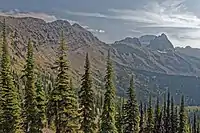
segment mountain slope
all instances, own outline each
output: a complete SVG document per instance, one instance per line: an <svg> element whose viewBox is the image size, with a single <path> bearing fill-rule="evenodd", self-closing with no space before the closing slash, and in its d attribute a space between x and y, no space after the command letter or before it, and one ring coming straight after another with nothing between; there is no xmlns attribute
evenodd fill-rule
<svg viewBox="0 0 200 133"><path fill-rule="evenodd" d="M22 70L25 58L26 49L28 38L33 40L35 51L35 59L38 68L51 73L55 73L51 69L56 58L56 52L59 41L59 37L61 30L63 30L65 38L68 44L69 50L69 57L71 64L73 78L77 81L80 81L80 77L83 72L83 66L86 52L88 52L90 56L95 85L102 86L105 72L105 67L107 50L111 49L112 58L115 65L116 75L116 82L118 90L118 94L122 94L127 87L130 75L134 73L136 80L137 92L140 93L140 99L145 99L146 94L158 94L162 95L166 90L166 87L170 87L174 92L179 91L177 96L183 93L190 99L190 104L195 104L200 103L200 99L194 94L187 93L190 88L173 85L169 82L172 77L177 81L181 79L182 86L190 86L184 82L194 78L196 76L200 76L200 59L193 57L191 57L171 49L173 46L166 36L152 38L149 45L143 45L139 38L126 38L120 41L117 41L113 44L106 44L102 42L90 32L86 30L78 24L70 25L68 21L59 20L49 23L39 19L31 18L21 18L5 17L0 16L0 28L2 28L2 20L5 18L8 26L9 36L9 40L13 39L14 43L10 46L12 50L11 50L14 68L20 71ZM190 87L196 88L200 79L192 80ZM162 77L162 82L157 82ZM153 43L154 47L148 47ZM158 45L158 49L156 48L154 44ZM161 50L159 44L160 44L162 49ZM183 77L187 76L187 78Z"/></svg>

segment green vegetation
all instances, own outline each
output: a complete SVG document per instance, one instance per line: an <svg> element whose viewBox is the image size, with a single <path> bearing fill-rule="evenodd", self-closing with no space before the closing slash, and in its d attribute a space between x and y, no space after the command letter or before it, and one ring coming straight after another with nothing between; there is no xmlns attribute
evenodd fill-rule
<svg viewBox="0 0 200 133"><path fill-rule="evenodd" d="M44 129L49 129L53 132L58 133L136 133L199 133L200 131L199 114L198 107L185 107L185 99L182 95L180 104L176 104L175 100L168 91L167 98L165 94L163 101L156 95L157 99L154 103L154 96L149 95L148 105L143 101L138 105L136 89L133 76L131 77L129 87L127 88L127 99L125 102L124 97L118 98L116 95L114 71L111 57L109 50L108 54L105 81L105 91L104 96L100 93L95 93L94 88L95 85L92 82L92 68L91 68L88 54L86 54L85 67L85 72L82 77L82 82L79 89L73 88L72 78L69 73L70 69L69 62L67 58L67 50L64 38L64 34L62 31L58 53L58 58L53 68L57 74L55 80L53 75L47 73L36 69L34 59L34 48L30 39L27 48L27 57L25 66L22 77L14 70L12 70L6 32L6 25L4 21L3 33L2 35L1 68L0 72L1 76L0 97L0 133L42 133Z"/></svg>

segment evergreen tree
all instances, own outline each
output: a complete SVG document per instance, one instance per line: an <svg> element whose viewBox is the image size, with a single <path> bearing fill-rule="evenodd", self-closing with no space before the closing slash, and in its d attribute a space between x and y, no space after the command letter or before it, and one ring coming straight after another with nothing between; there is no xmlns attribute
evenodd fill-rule
<svg viewBox="0 0 200 133"><path fill-rule="evenodd" d="M161 112L159 103L159 99L157 96L157 102L155 110L154 114L155 113L154 127L154 129L155 133L161 133L162 129L161 131L162 124L161 121L162 123L161 116Z"/></svg>
<svg viewBox="0 0 200 133"><path fill-rule="evenodd" d="M138 133L139 131L139 111L138 107L137 100L134 87L133 81L133 77L132 75L130 82L130 86L127 93L128 95L128 99L126 104L125 105L124 112L125 110L124 115L124 132L127 133Z"/></svg>
<svg viewBox="0 0 200 133"><path fill-rule="evenodd" d="M193 118L193 122L192 131L193 133L197 133L197 124L196 117L196 113L194 111Z"/></svg>
<svg viewBox="0 0 200 133"><path fill-rule="evenodd" d="M42 129L45 127L46 123L46 98L45 93L41 79L41 77L39 76L37 77L36 88L36 93L37 97L36 95L37 107L37 116L36 114L37 118L36 116L37 123L38 133L42 133Z"/></svg>
<svg viewBox="0 0 200 133"><path fill-rule="evenodd" d="M171 132L176 133L177 131L178 126L177 123L178 123L177 118L177 113L174 109L174 101L172 96L171 99L171 118L170 116L171 120ZM177 111L177 106L176 109ZM175 111L175 112L174 113L174 111Z"/></svg>
<svg viewBox="0 0 200 133"><path fill-rule="evenodd" d="M28 49L26 63L24 71L24 76L26 81L25 86L25 91L24 108L24 112L25 118L24 122L25 130L26 133L37 133L37 124L36 117L37 113L36 96L35 82L34 67L33 51L33 47L32 43L29 38L28 47Z"/></svg>
<svg viewBox="0 0 200 133"><path fill-rule="evenodd" d="M21 115L21 111L20 104L19 94L16 87L15 88L11 70L11 63L10 58L8 45L6 37L6 24L4 19L2 38L2 51L1 70L1 79L0 98L0 110L1 108L0 115L0 132L5 133L22 133L22 128L21 124L22 120L20 116Z"/></svg>
<svg viewBox="0 0 200 133"><path fill-rule="evenodd" d="M166 133L171 133L171 129L170 124L171 121L170 116L170 93L168 90L167 101L166 113L165 124L165 129Z"/></svg>
<svg viewBox="0 0 200 133"><path fill-rule="evenodd" d="M145 129L144 120L144 114L143 105L141 101L140 106L140 116L139 129L140 129L139 133L144 133Z"/></svg>
<svg viewBox="0 0 200 133"><path fill-rule="evenodd" d="M118 133L123 133L123 98L120 98L120 100L118 104L117 103L117 107L116 122L116 126Z"/></svg>
<svg viewBox="0 0 200 133"><path fill-rule="evenodd" d="M153 115L152 102L151 97L150 95L149 102L149 103L147 111L147 115L148 115L147 120L146 131L145 129L146 133L153 133L154 131L154 124Z"/></svg>
<svg viewBox="0 0 200 133"><path fill-rule="evenodd" d="M79 92L80 108L81 120L81 130L85 133L94 133L95 131L95 109L94 105L95 105L94 97L94 93L92 87L92 81L90 69L90 64L88 54L86 55L85 68L85 73L82 78L82 82L80 91Z"/></svg>
<svg viewBox="0 0 200 133"><path fill-rule="evenodd" d="M113 70L111 61L110 56L110 51L108 52L107 67L106 75L105 79L106 81L105 87L106 91L104 97L104 101L103 110L101 118L101 133L117 133L117 129L115 125L115 113L116 115L115 106L116 94L116 90L113 81Z"/></svg>
<svg viewBox="0 0 200 133"><path fill-rule="evenodd" d="M70 85L69 71L69 67L67 57L65 43L64 37L64 33L62 31L59 49L58 54L59 56L57 61L56 62L56 66L52 68L59 70L58 71L55 88L53 90L51 94L50 102L50 106L52 111L51 113L55 120L54 120L56 131L56 133L72 133L77 132L78 126L77 121L78 115L78 111L77 98L75 95L75 90L72 89Z"/></svg>
<svg viewBox="0 0 200 133"><path fill-rule="evenodd" d="M176 121L176 125L175 126L176 128L176 132L178 132L179 124L179 116L178 107L176 105L175 109L175 113L174 117Z"/></svg>
<svg viewBox="0 0 200 133"><path fill-rule="evenodd" d="M167 128L166 123L166 93L164 96L163 109L163 113L162 124L163 122L162 128L162 132L165 133L166 131L166 126Z"/></svg>
<svg viewBox="0 0 200 133"><path fill-rule="evenodd" d="M198 122L197 124L197 128L196 133L200 133L200 127Z"/></svg>
<svg viewBox="0 0 200 133"><path fill-rule="evenodd" d="M184 100L184 96L181 97L181 102L179 114L179 128L178 133L186 133L186 128L187 122L185 113Z"/></svg>

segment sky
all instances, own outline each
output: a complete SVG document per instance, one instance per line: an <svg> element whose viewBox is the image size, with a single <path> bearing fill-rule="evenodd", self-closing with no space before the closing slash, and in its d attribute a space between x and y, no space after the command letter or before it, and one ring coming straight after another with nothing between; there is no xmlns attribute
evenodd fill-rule
<svg viewBox="0 0 200 133"><path fill-rule="evenodd" d="M189 46L200 48L200 0L0 0L0 15L14 15L20 17L30 16L33 17L41 18L48 22L54 21L58 19L62 19L67 20L71 23L78 23L88 30L94 34L101 40L108 43L111 43L115 41L120 40L126 37L137 37L149 34L158 35L162 33L165 33L173 44L173 45L182 47Z"/></svg>

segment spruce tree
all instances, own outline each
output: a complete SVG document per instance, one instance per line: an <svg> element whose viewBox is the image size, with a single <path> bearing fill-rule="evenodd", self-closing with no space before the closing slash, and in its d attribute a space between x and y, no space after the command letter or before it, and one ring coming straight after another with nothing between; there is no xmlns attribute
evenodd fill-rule
<svg viewBox="0 0 200 133"><path fill-rule="evenodd" d="M152 102L151 97L150 95L148 108L147 111L147 123L145 132L148 133L153 133L154 131L154 124L153 115Z"/></svg>
<svg viewBox="0 0 200 133"><path fill-rule="evenodd" d="M26 80L25 86L24 109L23 108L25 117L24 120L25 132L28 133L37 133L37 124L36 117L37 113L36 96L35 82L34 65L33 50L33 46L31 40L29 39L28 45L27 56L26 63L24 71L24 73L23 77L25 77L25 82Z"/></svg>
<svg viewBox="0 0 200 133"><path fill-rule="evenodd" d="M170 121L171 123L170 119L171 121L170 116L170 93L168 89L167 101L166 114L165 123L165 127L166 133L170 133L171 132Z"/></svg>
<svg viewBox="0 0 200 133"><path fill-rule="evenodd" d="M79 112L81 115L81 122L80 120L81 125L80 129L85 133L94 133L95 131L95 109L94 104L95 106L94 93L92 87L92 79L91 75L90 64L88 54L86 55L85 66L85 73L82 77L82 82L81 87L79 93L79 105L80 109Z"/></svg>
<svg viewBox="0 0 200 133"><path fill-rule="evenodd" d="M105 79L106 80L105 87L106 93L105 91L104 100L103 111L101 117L101 128L100 133L117 133L117 129L115 125L115 121L116 109L115 110L116 102L115 104L116 96L116 91L113 80L113 70L111 61L110 56L110 50L108 53L107 63L107 67Z"/></svg>
<svg viewBox="0 0 200 133"><path fill-rule="evenodd" d="M46 123L46 97L43 85L41 79L41 77L39 76L37 77L36 88L36 96L37 108L37 112L36 119L37 123L38 133L42 133L42 129L45 127Z"/></svg>
<svg viewBox="0 0 200 133"><path fill-rule="evenodd" d="M200 133L200 126L198 122L197 124L197 128L196 133Z"/></svg>
<svg viewBox="0 0 200 133"><path fill-rule="evenodd" d="M176 133L178 132L179 124L179 116L178 107L177 106L175 107L174 120L175 120L174 125L175 123L174 127L176 131Z"/></svg>
<svg viewBox="0 0 200 133"><path fill-rule="evenodd" d="M67 51L65 45L64 34L62 31L59 49L58 54L58 59L56 62L56 66L52 68L55 69L57 69L57 75L55 88L53 90L51 94L50 103L49 102L51 109L51 115L54 116L54 122L56 130L56 133L63 133L67 132L68 133L72 133L77 132L78 126L77 121L78 115L78 111L77 98L75 94L75 90L72 89L70 85L69 71L69 67L67 57Z"/></svg>
<svg viewBox="0 0 200 133"><path fill-rule="evenodd" d="M117 105L117 109L116 113L117 111L116 118L116 126L118 133L123 133L123 109L124 111L123 106L123 98L120 98L119 103Z"/></svg>
<svg viewBox="0 0 200 133"><path fill-rule="evenodd" d="M126 104L125 105L124 112L125 110L124 119L124 126L125 124L124 131L126 133L138 133L139 131L139 111L138 107L137 100L134 87L133 80L133 76L132 76L130 81L130 85L128 91L127 90L128 99Z"/></svg>
<svg viewBox="0 0 200 133"><path fill-rule="evenodd" d="M13 77L12 75L11 68L11 64L9 52L9 49L6 37L6 24L4 19L2 38L2 51L1 70L1 79L0 98L0 110L1 108L0 115L0 132L5 133L22 133L22 121L21 116L20 118L21 112L19 94L17 89L14 85Z"/></svg>
<svg viewBox="0 0 200 133"><path fill-rule="evenodd" d="M164 96L163 109L163 111L162 124L163 122L162 127L162 132L165 133L166 131L166 126L167 128L166 123L166 93Z"/></svg>
<svg viewBox="0 0 200 133"><path fill-rule="evenodd" d="M196 121L197 117L196 119L196 113L194 111L193 118L193 122L192 131L193 133L197 133L197 119Z"/></svg>
<svg viewBox="0 0 200 133"><path fill-rule="evenodd" d="M171 118L170 116L171 122L171 127L170 125L171 129L171 132L176 133L177 131L178 126L177 128L178 125L176 124L178 124L176 111L175 113L174 110L175 112L174 108L175 110L174 105L174 101L172 96L171 98ZM177 108L176 107L176 109L177 109Z"/></svg>
<svg viewBox="0 0 200 133"><path fill-rule="evenodd" d="M186 129L187 123L185 111L184 100L184 96L182 96L181 99L180 109L179 114L179 128L178 133L186 133Z"/></svg>
<svg viewBox="0 0 200 133"><path fill-rule="evenodd" d="M157 102L154 114L155 114L154 117L155 115L154 124L154 129L155 133L161 133L162 130L161 129L162 126L161 113L159 102L159 98L157 96Z"/></svg>
<svg viewBox="0 0 200 133"><path fill-rule="evenodd" d="M140 106L140 116L139 129L140 129L139 133L144 133L145 129L144 120L144 114L143 105L141 101Z"/></svg>

